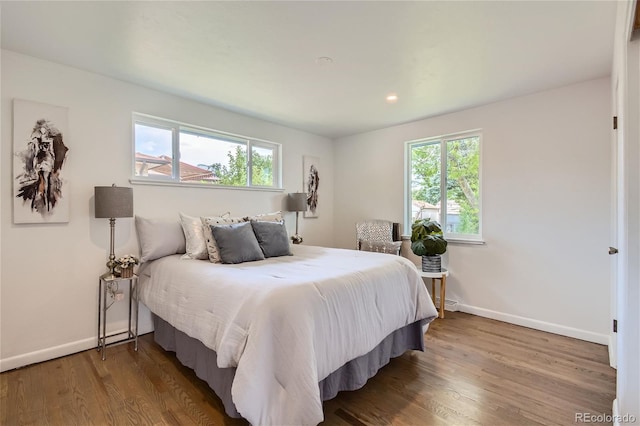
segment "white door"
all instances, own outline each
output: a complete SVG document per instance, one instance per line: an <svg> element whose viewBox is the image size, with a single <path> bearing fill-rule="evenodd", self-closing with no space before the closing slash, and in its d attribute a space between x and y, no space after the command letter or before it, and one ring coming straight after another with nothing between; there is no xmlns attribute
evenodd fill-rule
<svg viewBox="0 0 640 426"><path fill-rule="evenodd" d="M613 406L613 413L631 419L633 424L640 424L640 312L638 308L640 301L640 46L640 40L630 40L635 16L636 2L618 2L618 21L616 27L616 52L614 56L614 78L618 79L619 85L614 103L619 117L615 158L616 176L615 196L616 244L620 251L615 257L615 298L616 302L615 313L618 320L618 330L615 347L615 363L617 370L616 397Z"/></svg>
<svg viewBox="0 0 640 426"><path fill-rule="evenodd" d="M622 139L618 137L620 130L614 128L613 132L611 152L612 181L611 214L611 235L609 251L610 257L611 284L610 315L611 323L609 345L609 359L611 367L617 368L617 333L614 329L614 323L617 323L619 278L618 269L619 256L617 254L620 233L619 224L623 223L619 214L625 210L618 205L624 202L621 198L621 190L620 192L622 167L619 155L622 151L619 146ZM615 81L612 104L614 120L617 122L618 111L621 109L619 105L621 101L619 94L619 79L614 75Z"/></svg>

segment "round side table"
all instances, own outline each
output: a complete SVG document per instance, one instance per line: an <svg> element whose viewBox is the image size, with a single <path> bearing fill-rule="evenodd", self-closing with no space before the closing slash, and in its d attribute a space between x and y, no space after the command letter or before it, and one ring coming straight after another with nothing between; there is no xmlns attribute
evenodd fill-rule
<svg viewBox="0 0 640 426"><path fill-rule="evenodd" d="M434 305L436 304L435 291L435 286L436 280L440 280L440 302L439 317L444 319L444 314L446 287L446 279L449 274L449 270L442 268L441 272L426 272L419 270L420 275L424 278L431 278L432 289L431 294Z"/></svg>

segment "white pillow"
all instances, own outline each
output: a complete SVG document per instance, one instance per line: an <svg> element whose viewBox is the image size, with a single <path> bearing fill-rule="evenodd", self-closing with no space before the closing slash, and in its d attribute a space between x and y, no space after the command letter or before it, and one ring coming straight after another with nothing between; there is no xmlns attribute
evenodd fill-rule
<svg viewBox="0 0 640 426"><path fill-rule="evenodd" d="M185 237L180 224L176 219L172 221L152 219L136 216L135 222L141 254L140 262L142 263L177 253L185 253Z"/></svg>
<svg viewBox="0 0 640 426"><path fill-rule="evenodd" d="M273 222L280 222L284 221L281 210L276 212L269 213L254 215L256 216L249 216L244 219L247 221L258 221L262 222L266 221Z"/></svg>
<svg viewBox="0 0 640 426"><path fill-rule="evenodd" d="M183 213L179 213L182 227L186 241L186 253L181 257L184 259L208 259L208 251L202 222L200 217L192 217ZM227 212L219 217L229 217L231 213Z"/></svg>
<svg viewBox="0 0 640 426"><path fill-rule="evenodd" d="M211 230L211 226L214 225L229 224L245 222L246 221L244 217L230 217L226 216L206 217L202 217L200 218L204 235L206 242L207 249L209 260L214 263L221 263L221 259L218 247L216 243Z"/></svg>

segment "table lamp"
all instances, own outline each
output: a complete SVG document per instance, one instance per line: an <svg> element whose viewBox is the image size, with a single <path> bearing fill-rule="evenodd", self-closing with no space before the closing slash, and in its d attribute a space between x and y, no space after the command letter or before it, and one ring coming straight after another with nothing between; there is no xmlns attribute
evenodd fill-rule
<svg viewBox="0 0 640 426"><path fill-rule="evenodd" d="M287 211L296 211L296 225L295 234L291 238L293 244L299 244L303 242L303 238L298 234L298 228L299 212L303 212L307 210L308 207L307 202L307 193L300 192L296 193L289 193L287 197Z"/></svg>
<svg viewBox="0 0 640 426"><path fill-rule="evenodd" d="M114 246L115 220L119 218L133 217L133 192L131 187L118 187L114 184L111 186L98 186L94 187L95 218L109 218L110 226L110 251L109 260L106 265L110 271L102 275L103 279L115 278L114 270L116 265L115 259Z"/></svg>

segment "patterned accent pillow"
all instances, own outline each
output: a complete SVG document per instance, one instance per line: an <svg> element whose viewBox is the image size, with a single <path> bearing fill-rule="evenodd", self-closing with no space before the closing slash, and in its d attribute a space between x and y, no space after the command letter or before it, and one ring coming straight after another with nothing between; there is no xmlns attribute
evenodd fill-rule
<svg viewBox="0 0 640 426"><path fill-rule="evenodd" d="M216 243L211 230L211 226L220 225L225 225L244 222L247 221L242 217L232 217L219 216L215 217L200 217L203 226L203 230L209 259L211 263L221 263L221 259L218 247Z"/></svg>
<svg viewBox="0 0 640 426"><path fill-rule="evenodd" d="M364 241L360 241L360 250L373 252L388 253L398 255L400 251L402 241L392 242Z"/></svg>
<svg viewBox="0 0 640 426"><path fill-rule="evenodd" d="M200 218L189 216L183 213L179 213L180 220L186 241L186 253L181 257L184 259L208 259L209 256L202 222ZM226 218L230 217L230 213L228 212L218 217Z"/></svg>
<svg viewBox="0 0 640 426"><path fill-rule="evenodd" d="M273 222L280 222L284 221L281 210L276 212L269 213L254 215L256 216L248 216L244 218L247 221L257 221L262 222L266 221Z"/></svg>

